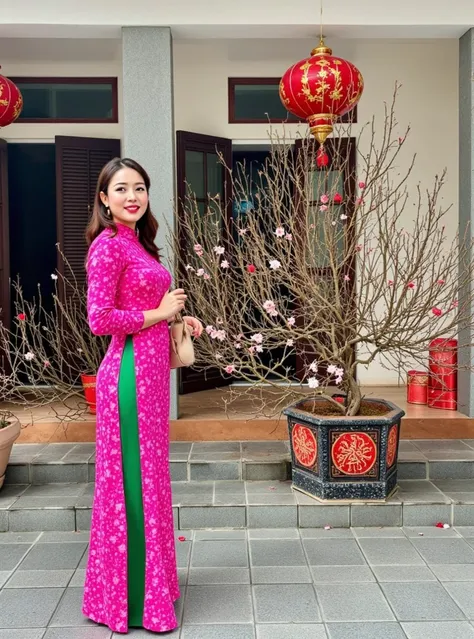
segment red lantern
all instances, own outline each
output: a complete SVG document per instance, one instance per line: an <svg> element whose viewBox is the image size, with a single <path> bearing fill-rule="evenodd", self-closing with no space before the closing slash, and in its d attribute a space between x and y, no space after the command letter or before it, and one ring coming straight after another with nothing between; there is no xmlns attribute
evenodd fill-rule
<svg viewBox="0 0 474 639"><path fill-rule="evenodd" d="M16 85L10 80L0 74L0 127L4 127L14 122L19 116L23 107L23 99L21 93Z"/></svg>
<svg viewBox="0 0 474 639"><path fill-rule="evenodd" d="M333 129L333 125L337 118L347 113L355 107L362 95L364 83L360 71L351 63L341 58L332 56L332 50L321 40L319 46L312 50L310 57L296 63L286 71L280 82L280 97L285 108L299 118L307 120L312 134L322 144Z"/></svg>
<svg viewBox="0 0 474 639"><path fill-rule="evenodd" d="M317 156L317 166L320 168L324 168L328 166L329 162L329 158L327 154L324 149L324 146L322 146L318 149Z"/></svg>
<svg viewBox="0 0 474 639"><path fill-rule="evenodd" d="M410 370L407 374L407 402L413 404L421 404L426 405L428 400L428 375L427 371Z"/></svg>
<svg viewBox="0 0 474 639"><path fill-rule="evenodd" d="M429 359L430 379L429 383L431 389L441 389L445 391L457 390L457 339L452 339L439 338L431 341L429 347Z"/></svg>

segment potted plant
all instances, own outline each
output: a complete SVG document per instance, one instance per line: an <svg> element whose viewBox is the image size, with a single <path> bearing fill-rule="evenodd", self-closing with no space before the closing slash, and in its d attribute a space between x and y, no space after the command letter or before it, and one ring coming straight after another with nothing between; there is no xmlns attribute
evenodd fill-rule
<svg viewBox="0 0 474 639"><path fill-rule="evenodd" d="M224 376L241 383L231 387L226 406L245 397L252 413L268 415L287 415L295 487L319 499L386 499L397 488L397 460L402 410L384 399L364 397L358 375L361 369L377 365L403 373L426 362L428 344L432 339L472 334L472 292L458 305L458 290L472 291L473 243L456 234L440 195L446 176L438 176L429 190L407 188L413 178L414 159L400 163L409 129L399 132L394 110L397 87L392 105L387 107L381 132L373 122L355 139L351 126L341 126L325 147L328 163L318 163L318 143L307 138L289 142L272 136L270 156L260 169L258 182L250 183L244 166L234 174L228 167L235 201L247 201L251 192L255 207L232 219L227 198L209 196L208 212L202 214L192 191L179 206L179 228L173 239L179 263L180 284L188 291L188 310L207 324L204 338L196 342L196 369L219 368Z"/></svg>
<svg viewBox="0 0 474 639"><path fill-rule="evenodd" d="M13 444L20 435L20 423L13 413L8 411L0 410L0 490L3 486L7 468Z"/></svg>
<svg viewBox="0 0 474 639"><path fill-rule="evenodd" d="M96 373L108 346L108 337L94 336L90 330L87 317L86 290L62 253L63 271L50 274L54 284L52 298L46 303L39 284L37 298L30 300L25 299L19 278L14 284L16 312L11 330L0 324L0 347L4 352L11 379L8 401L32 407L50 405L59 419L69 421L83 418L89 413L95 413L95 379Z"/></svg>

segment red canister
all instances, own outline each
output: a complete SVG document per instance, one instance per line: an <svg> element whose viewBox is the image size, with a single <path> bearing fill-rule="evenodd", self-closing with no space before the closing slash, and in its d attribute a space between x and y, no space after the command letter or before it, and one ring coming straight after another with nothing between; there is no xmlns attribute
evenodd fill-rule
<svg viewBox="0 0 474 639"><path fill-rule="evenodd" d="M439 338L432 341L429 346L429 369L430 373L429 384L430 388L435 389L440 389L444 391L453 391L457 389L457 339L451 339Z"/></svg>
<svg viewBox="0 0 474 639"><path fill-rule="evenodd" d="M428 375L427 371L410 370L407 374L407 402L413 404L427 404L428 396Z"/></svg>
<svg viewBox="0 0 474 639"><path fill-rule="evenodd" d="M433 408L447 410L457 410L457 391L453 390L449 391L436 388L429 388L428 393L428 407Z"/></svg>

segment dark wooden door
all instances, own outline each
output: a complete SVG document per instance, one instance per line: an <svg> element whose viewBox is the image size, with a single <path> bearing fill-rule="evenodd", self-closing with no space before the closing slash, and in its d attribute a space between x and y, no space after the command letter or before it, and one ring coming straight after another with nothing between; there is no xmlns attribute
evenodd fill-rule
<svg viewBox="0 0 474 639"><path fill-rule="evenodd" d="M296 201L297 219L302 229L314 225L315 233L320 233L318 227L323 219L319 211L321 204L320 197L326 193L339 193L344 197L340 205L331 204L338 210L334 216L343 231L340 235L341 240L337 247L337 253L342 257L348 244L354 246L353 227L349 222L354 212L355 193L356 149L356 140L352 138L338 139L329 139L324 145L329 158L329 165L324 168L318 168L315 162L309 162L310 158L316 158L319 144L314 140L310 145L310 155L303 151L303 142L297 139L295 146L295 160L299 170L304 172L303 179L309 181L309 191L314 199L302 205ZM309 246L308 268L322 281L333 277L333 270L327 266L327 256L320 242L315 242L315 251ZM354 298L354 262L345 261L339 273L340 289L344 293L348 309ZM314 351L308 343L301 341L297 346L296 369L296 377L301 380L304 376L308 366L316 357ZM300 304L297 315L299 324L305 326L305 304ZM330 362L320 363L319 370L320 377L327 379L326 367ZM349 217L346 222L340 222L340 213ZM301 231L298 236L307 237L306 232ZM344 280L346 274L351 276L349 282ZM333 284L328 282L329 289L333 289ZM344 336L339 334L338 339L344 340ZM307 251L306 246L301 249ZM320 338L324 341L324 335Z"/></svg>
<svg viewBox="0 0 474 639"><path fill-rule="evenodd" d="M10 277L9 224L8 195L8 164L7 143L3 138L0 142L0 321L8 328L10 328Z"/></svg>
<svg viewBox="0 0 474 639"><path fill-rule="evenodd" d="M77 279L79 285L85 285L86 277L84 264L87 252L87 247L85 237L85 230L92 213L96 186L98 177L103 166L110 160L120 156L120 140L113 139L86 138L57 136L55 139L56 147L57 222L57 240ZM64 264L58 255L58 271L64 273Z"/></svg>
<svg viewBox="0 0 474 639"><path fill-rule="evenodd" d="M218 154L222 154L227 167L232 167L232 142L228 139L181 131L177 131L177 183L178 205L178 229L183 247L187 241L180 230L179 222L185 208L185 199L189 189L195 195L200 212L204 213L210 204L210 197L219 194L226 207L226 213L230 222L232 211L232 189L230 176L221 163ZM179 393L183 394L221 387L229 384L217 368L204 371L199 371L191 369L180 369ZM186 291L188 295L192 295L192 291Z"/></svg>

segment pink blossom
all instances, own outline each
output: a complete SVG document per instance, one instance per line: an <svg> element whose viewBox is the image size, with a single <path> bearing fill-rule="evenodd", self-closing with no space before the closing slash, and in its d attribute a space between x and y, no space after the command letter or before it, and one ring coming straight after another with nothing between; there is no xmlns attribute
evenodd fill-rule
<svg viewBox="0 0 474 639"><path fill-rule="evenodd" d="M324 205L328 204L330 199L328 195L327 194L323 194L320 199L321 203Z"/></svg>
<svg viewBox="0 0 474 639"><path fill-rule="evenodd" d="M269 263L270 269L275 270L279 269L281 266L281 265L280 261L276 260L270 260Z"/></svg>
<svg viewBox="0 0 474 639"><path fill-rule="evenodd" d="M261 345L257 345L255 348L256 352L258 353L262 353L263 351L263 346Z"/></svg>
<svg viewBox="0 0 474 639"><path fill-rule="evenodd" d="M388 280L388 285L389 287L393 286L394 282L393 280Z"/></svg>
<svg viewBox="0 0 474 639"><path fill-rule="evenodd" d="M287 321L288 325L290 326L294 326L296 322L296 321L295 317L291 316Z"/></svg>
<svg viewBox="0 0 474 639"><path fill-rule="evenodd" d="M318 372L318 364L316 360L315 360L310 364L309 369L310 371L316 373Z"/></svg>
<svg viewBox="0 0 474 639"><path fill-rule="evenodd" d="M213 248L214 252L218 255L220 255L224 254L225 250L224 247L220 246L214 246Z"/></svg>
<svg viewBox="0 0 474 639"><path fill-rule="evenodd" d="M222 269L228 269L229 267L230 266L228 261L227 260L223 260L220 265Z"/></svg>
<svg viewBox="0 0 474 639"><path fill-rule="evenodd" d="M235 341L234 346L236 349L240 349L242 348L242 344L240 342L236 342Z"/></svg>
<svg viewBox="0 0 474 639"><path fill-rule="evenodd" d="M216 338L220 341L224 341L226 338L226 331L221 329L217 331Z"/></svg>
<svg viewBox="0 0 474 639"><path fill-rule="evenodd" d="M337 376L335 380L336 385L338 385L342 383L342 377Z"/></svg>
<svg viewBox="0 0 474 639"><path fill-rule="evenodd" d="M282 227L277 227L275 231L275 235L280 238L284 237L286 233L284 228Z"/></svg>
<svg viewBox="0 0 474 639"><path fill-rule="evenodd" d="M187 264L185 268L187 272L188 271L194 272L195 270L191 265Z"/></svg>
<svg viewBox="0 0 474 639"><path fill-rule="evenodd" d="M229 365L225 368L225 372L228 374L232 374L235 370L235 367L233 365Z"/></svg>
<svg viewBox="0 0 474 639"><path fill-rule="evenodd" d="M257 344L262 344L263 342L263 335L260 333L255 333L257 334L253 334L250 339Z"/></svg>
<svg viewBox="0 0 474 639"><path fill-rule="evenodd" d="M254 354L255 353L255 349L256 347L254 346L252 346L248 348L248 352L251 354Z"/></svg>
<svg viewBox="0 0 474 639"><path fill-rule="evenodd" d="M458 307L458 301L456 300L454 301L453 301L450 307L450 310L454 309Z"/></svg>
<svg viewBox="0 0 474 639"><path fill-rule="evenodd" d="M343 202L343 198L341 194L337 193L334 195L333 202L336 204L340 204Z"/></svg>
<svg viewBox="0 0 474 639"><path fill-rule="evenodd" d="M328 206L326 205L322 205L321 207L320 205L319 211L323 213L327 211L328 210ZM314 229L314 225L312 225L313 227Z"/></svg>
<svg viewBox="0 0 474 639"><path fill-rule="evenodd" d="M443 279L439 279L437 282L438 285L443 285L445 284L445 280Z"/></svg>
<svg viewBox="0 0 474 639"><path fill-rule="evenodd" d="M360 197L356 199L356 205L358 206L362 206L364 203L364 199L361 197Z"/></svg>
<svg viewBox="0 0 474 639"><path fill-rule="evenodd" d="M215 330L214 326L210 325L207 325L205 329L206 333L210 335Z"/></svg>
<svg viewBox="0 0 474 639"><path fill-rule="evenodd" d="M45 360L44 363L44 367L50 367L51 365L49 361L47 360Z"/></svg>
<svg viewBox="0 0 474 639"><path fill-rule="evenodd" d="M341 220L345 220L349 218L348 217L346 214L341 214L340 218Z"/></svg>
<svg viewBox="0 0 474 639"><path fill-rule="evenodd" d="M350 281L350 276L346 274L344 277L344 281Z"/></svg>
<svg viewBox="0 0 474 639"><path fill-rule="evenodd" d="M286 240L291 241L292 241L293 237L291 233L287 233L285 237Z"/></svg>
<svg viewBox="0 0 474 639"><path fill-rule="evenodd" d="M332 375L336 373L337 367L334 365L329 365L327 368L327 373L330 375Z"/></svg>
<svg viewBox="0 0 474 639"><path fill-rule="evenodd" d="M196 275L199 277L203 276L205 272L203 268L201 268L196 271Z"/></svg>
<svg viewBox="0 0 474 639"><path fill-rule="evenodd" d="M356 246L356 251L358 252L362 251L363 247L364 246L360 244Z"/></svg>
<svg viewBox="0 0 474 639"><path fill-rule="evenodd" d="M210 275L207 273L205 273L203 277L204 280L208 280L210 279Z"/></svg>
<svg viewBox="0 0 474 639"><path fill-rule="evenodd" d="M263 305L264 310L272 317L276 317L278 315L278 311L276 310L276 306L274 302L270 300L267 300Z"/></svg>
<svg viewBox="0 0 474 639"><path fill-rule="evenodd" d="M202 256L203 254L203 247L199 244L195 244L194 246L194 250L195 252L198 256Z"/></svg>
<svg viewBox="0 0 474 639"><path fill-rule="evenodd" d="M245 236L248 230L247 228L241 228L243 229L239 229L239 235L241 236Z"/></svg>
<svg viewBox="0 0 474 639"><path fill-rule="evenodd" d="M362 188L362 190L366 188L366 183L362 181L360 181L358 185L361 190Z"/></svg>
<svg viewBox="0 0 474 639"><path fill-rule="evenodd" d="M441 309L437 307L433 307L432 309L432 313L436 316L438 317L442 315L443 312L442 309Z"/></svg>
<svg viewBox="0 0 474 639"><path fill-rule="evenodd" d="M319 382L317 378L313 376L313 377L308 378L308 385L309 387L314 389L319 387Z"/></svg>
<svg viewBox="0 0 474 639"><path fill-rule="evenodd" d="M407 284L407 288L412 289L416 288L415 287L415 283L414 282L410 282Z"/></svg>
<svg viewBox="0 0 474 639"><path fill-rule="evenodd" d="M286 346L289 347L293 347L294 345L294 340L292 339L288 339L286 343Z"/></svg>

